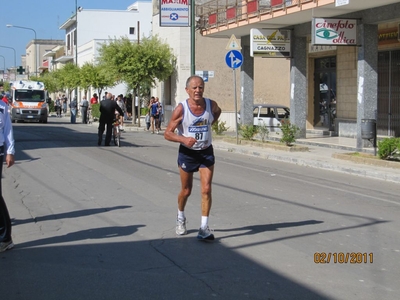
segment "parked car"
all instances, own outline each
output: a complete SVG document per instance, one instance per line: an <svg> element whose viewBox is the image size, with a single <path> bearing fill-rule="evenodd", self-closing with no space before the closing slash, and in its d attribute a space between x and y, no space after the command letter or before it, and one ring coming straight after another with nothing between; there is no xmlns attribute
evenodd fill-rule
<svg viewBox="0 0 400 300"><path fill-rule="evenodd" d="M289 119L290 115L290 109L286 106L274 104L254 104L253 113L253 125L258 126L265 125L270 128L270 131L274 131L280 125L282 120L286 118ZM240 113L239 111L238 116L240 122Z"/></svg>

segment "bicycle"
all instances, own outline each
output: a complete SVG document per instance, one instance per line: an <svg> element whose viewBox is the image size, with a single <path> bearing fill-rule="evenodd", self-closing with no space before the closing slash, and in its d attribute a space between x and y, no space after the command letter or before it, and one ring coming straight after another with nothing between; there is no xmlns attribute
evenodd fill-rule
<svg viewBox="0 0 400 300"><path fill-rule="evenodd" d="M118 118L115 118L113 122L112 135L112 139L114 143L114 145L120 147L120 138L121 132L119 127L120 123Z"/></svg>

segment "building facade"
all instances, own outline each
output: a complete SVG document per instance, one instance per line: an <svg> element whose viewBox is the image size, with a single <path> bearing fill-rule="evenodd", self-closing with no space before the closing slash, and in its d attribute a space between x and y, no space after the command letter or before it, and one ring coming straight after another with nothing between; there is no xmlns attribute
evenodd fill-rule
<svg viewBox="0 0 400 300"><path fill-rule="evenodd" d="M283 64L276 72L286 73L289 78L288 92L285 97L290 104L292 122L301 128L301 136L305 137L308 130L321 128L339 136L357 138L357 148L370 147L370 142L363 138L363 125L365 121L376 121L378 134L384 136L400 136L400 95L397 87L400 73L398 60L400 45L398 41L398 31L400 2L392 0L375 1L363 0L339 1L335 0L283 0L223 1L215 0L197 6L196 15L202 20L201 34L205 37L225 37L233 34L240 39L244 62L240 69L241 94L240 107L244 114L243 122L251 123L253 102L255 98L259 76L273 83L274 78L270 76L271 70L260 68L256 74L257 57L252 57L251 52L252 41L251 29L290 30L290 56L286 58L261 58L265 60L290 60L289 66ZM315 43L315 19L333 20L342 25L347 21L356 20L356 44L323 45ZM323 124L321 120L320 102L326 102L328 113Z"/></svg>
<svg viewBox="0 0 400 300"><path fill-rule="evenodd" d="M213 38L201 35L202 23L198 21L195 26L194 41L195 48L193 58L191 47L191 27L160 27L160 16L159 12L160 0L153 0L153 34L159 35L172 49L177 59L176 70L167 81L158 83L152 91L152 96L158 96L163 104L165 112L164 124L167 124L174 108L180 102L188 98L185 89L186 80L191 75L191 64L194 59L195 74L202 76L205 80L205 96L217 101L222 110L220 120L226 124L230 131L235 130L236 121L235 100L237 101L236 107L239 107L240 96L242 91L240 84L240 71L234 71L226 65L225 58L228 52L227 48L231 35L224 35ZM288 71L290 60L266 60L256 57L253 70L256 74L265 70L270 70L267 74L254 77L254 93L251 100L255 103L268 103L275 104L279 102L289 106L289 72L275 71L282 67ZM197 6L206 1L196 1ZM266 80L273 77L273 80Z"/></svg>
<svg viewBox="0 0 400 300"><path fill-rule="evenodd" d="M151 0L137 0L124 11L115 10L88 9L79 7L75 13L66 21L60 27L61 30L65 30L65 42L64 55L55 59L55 63L74 63L81 66L87 63L95 63L98 56L98 51L101 45L122 37L126 37L133 42L137 41L143 36L150 36L152 31L151 21L152 11L152 7ZM113 94L127 94L128 92L126 84L118 84L118 85L107 89L107 91ZM80 90L78 93L78 100L82 97ZM90 95L96 92L95 90L88 91Z"/></svg>

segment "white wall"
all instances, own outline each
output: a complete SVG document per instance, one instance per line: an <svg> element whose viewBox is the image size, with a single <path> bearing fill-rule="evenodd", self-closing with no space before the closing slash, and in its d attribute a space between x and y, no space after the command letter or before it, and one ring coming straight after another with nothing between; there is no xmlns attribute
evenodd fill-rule
<svg viewBox="0 0 400 300"><path fill-rule="evenodd" d="M134 2L136 10L123 11L111 10L88 9L84 8L78 12L77 21L78 25L77 27L78 33L77 37L78 45L78 65L81 66L87 62L91 62L95 63L98 56L98 50L102 44L111 39L118 39L122 37L126 37L132 41L136 41L144 36L151 36L152 32L151 15L152 17L152 4L151 0L140 0ZM127 92L126 84L120 84L114 87L105 89L111 93L117 95L121 94L125 95ZM73 32L76 28L75 23L66 30L66 35ZM134 34L129 34L129 27L135 28ZM98 91L90 89L88 97ZM81 99L82 90L77 98ZM70 48L73 49L73 44Z"/></svg>
<svg viewBox="0 0 400 300"><path fill-rule="evenodd" d="M169 45L173 50L174 55L176 56L177 62L176 73L172 76L171 85L171 105L164 105L164 123L166 126L170 119L173 110L178 103L188 98L185 89L186 79L191 75L190 65L191 61L190 36L190 27L159 27L159 14L153 16L153 35L158 35L161 40ZM158 96L163 104L166 99L163 99L162 95L161 84L158 84L152 91L152 96Z"/></svg>

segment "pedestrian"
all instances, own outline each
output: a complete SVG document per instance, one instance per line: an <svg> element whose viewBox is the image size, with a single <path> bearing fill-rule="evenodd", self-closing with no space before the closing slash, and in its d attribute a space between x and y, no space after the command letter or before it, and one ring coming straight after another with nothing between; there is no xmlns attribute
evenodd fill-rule
<svg viewBox="0 0 400 300"><path fill-rule="evenodd" d="M161 131L161 125L163 121L164 114L164 110L161 102L159 102L159 98L157 97L156 96L156 100L159 104L159 109L158 107L159 113L158 126L158 130Z"/></svg>
<svg viewBox="0 0 400 300"><path fill-rule="evenodd" d="M89 123L88 122L88 111L89 103L87 99L85 94L82 98L80 106L81 108L82 123L85 124Z"/></svg>
<svg viewBox="0 0 400 300"><path fill-rule="evenodd" d="M94 93L91 99L90 98L90 103L91 105L99 103L98 102L98 97L97 93Z"/></svg>
<svg viewBox="0 0 400 300"><path fill-rule="evenodd" d="M71 113L71 116L70 120L72 124L74 124L76 123L77 107L78 106L77 101L77 96L74 96L73 100L71 101L69 105Z"/></svg>
<svg viewBox="0 0 400 300"><path fill-rule="evenodd" d="M4 94L2 100L2 101L8 105L9 103L9 102L8 98L6 94Z"/></svg>
<svg viewBox="0 0 400 300"><path fill-rule="evenodd" d="M159 133L158 129L159 111L159 103L157 102L156 101L155 97L151 97L149 108L150 110L151 122L151 126L152 134L156 133L154 128L155 126L157 130L157 134Z"/></svg>
<svg viewBox="0 0 400 300"><path fill-rule="evenodd" d="M201 208L202 212L200 228L197 237L200 240L214 240L214 236L208 225L208 221L212 203L212 193L211 189L215 160L212 143L212 131L211 127L218 119L221 113L221 110L216 102L210 99L203 97L204 87L204 80L198 76L192 76L187 79L185 89L189 97L188 99L178 104L172 114L170 121L165 130L164 136L166 140L180 143L178 154L178 164L180 175L181 185L181 189L178 195L178 211L176 225L176 234L183 235L187 233L186 224L186 218L184 212L187 201L191 193L193 184L193 173L199 171L201 186ZM177 128L178 132L174 133Z"/></svg>
<svg viewBox="0 0 400 300"><path fill-rule="evenodd" d="M126 108L125 103L123 100L123 96L121 93L117 98L116 102L123 112L123 115L120 115L119 118L119 123L120 123L119 127L122 132L124 129L124 117L126 112Z"/></svg>
<svg viewBox="0 0 400 300"><path fill-rule="evenodd" d="M151 123L150 110L149 110L146 115L145 118L146 126L146 130L149 131L150 129Z"/></svg>
<svg viewBox="0 0 400 300"><path fill-rule="evenodd" d="M62 101L61 94L59 94L59 95L55 101L55 102L54 106L56 111L56 115L57 117L61 117Z"/></svg>
<svg viewBox="0 0 400 300"><path fill-rule="evenodd" d="M102 142L102 137L107 125L105 140L105 146L109 146L110 144L112 132L112 128L115 116L116 109L122 116L123 114L121 109L115 101L111 100L113 94L108 93L106 99L100 102L100 113L101 113L99 121L98 134L98 145L100 146Z"/></svg>
<svg viewBox="0 0 400 300"><path fill-rule="evenodd" d="M13 133L11 121L9 114L7 104L0 100L0 144L2 145L0 148L0 164L1 162L0 171L0 253L10 249L14 246L11 235L11 221L7 207L4 199L2 195L2 189L1 182L4 157L8 169L14 164L14 152L15 154Z"/></svg>
<svg viewBox="0 0 400 300"><path fill-rule="evenodd" d="M64 114L66 114L67 110L67 104L68 100L66 96L65 97L65 93L62 97L62 109Z"/></svg>

